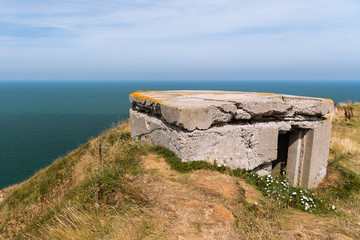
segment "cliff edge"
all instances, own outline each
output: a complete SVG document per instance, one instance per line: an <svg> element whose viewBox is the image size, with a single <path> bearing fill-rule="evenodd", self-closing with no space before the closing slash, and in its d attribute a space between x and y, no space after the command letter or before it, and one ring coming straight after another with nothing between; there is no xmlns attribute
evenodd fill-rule
<svg viewBox="0 0 360 240"><path fill-rule="evenodd" d="M281 176L258 176L240 169L232 170L221 164L212 164L200 161L183 163L168 149L161 147L149 147L130 136L130 126L128 121L105 132L39 172L25 182L2 190L0 195L0 239L280 239L360 239L360 209L359 204L360 174L360 127L360 104L352 104L336 108L333 129L329 164L327 176L317 189L313 191L289 186ZM343 113L351 108L353 114L351 119L347 119Z"/></svg>

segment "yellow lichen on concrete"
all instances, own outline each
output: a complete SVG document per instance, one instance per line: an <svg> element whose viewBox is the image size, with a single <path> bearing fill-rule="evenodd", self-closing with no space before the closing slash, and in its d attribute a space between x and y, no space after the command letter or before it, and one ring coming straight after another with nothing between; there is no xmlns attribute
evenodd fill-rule
<svg viewBox="0 0 360 240"><path fill-rule="evenodd" d="M332 99L328 99L324 98L321 100L326 101L330 104L328 105L333 105L334 103Z"/></svg>
<svg viewBox="0 0 360 240"><path fill-rule="evenodd" d="M257 92L253 93L253 94L261 96L274 96L278 94L270 93L255 93Z"/></svg>
<svg viewBox="0 0 360 240"><path fill-rule="evenodd" d="M140 94L143 93L153 93L156 91L139 91L132 93L129 95L140 99L144 99L155 102L159 103L163 103L162 102L161 100L152 98L145 95Z"/></svg>
<svg viewBox="0 0 360 240"><path fill-rule="evenodd" d="M204 95L202 94L209 95L218 96L224 94L224 92L176 92L170 92L172 93L168 95L174 97L184 97L189 96ZM138 90L138 91L131 94L129 95L140 99L147 99L147 100L159 103L165 103L161 100L157 99L147 96L146 93L151 93L153 94L159 92L157 91L144 91ZM278 94L270 93L260 93L254 92L250 93L244 92L227 92L226 94L229 95L240 95L251 94L261 96L275 96ZM168 96L167 94L168 93L164 92L165 96Z"/></svg>

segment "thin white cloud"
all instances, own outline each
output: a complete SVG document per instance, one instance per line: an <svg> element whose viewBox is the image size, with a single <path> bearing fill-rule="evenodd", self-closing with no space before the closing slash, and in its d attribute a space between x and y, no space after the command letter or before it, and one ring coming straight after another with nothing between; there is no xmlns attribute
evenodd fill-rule
<svg viewBox="0 0 360 240"><path fill-rule="evenodd" d="M360 50L357 46L360 39L360 5L359 1L341 0L301 0L297 1L281 0L223 0L174 0L96 1L92 0L34 1L17 0L7 1L0 1L0 63L1 79L11 78L11 72L16 71L32 78L45 75L52 79L51 72L63 72L69 79L72 75L88 77L87 71L92 71L97 77L105 74L109 78L146 78L148 72L166 78L178 78L171 73L188 73L188 77L201 75L204 79L211 78L206 71L219 75L226 72L233 72L233 78L244 78L243 72L253 71L252 75L245 75L246 78L268 77L261 70L273 69L279 73L283 70L302 69L307 70L333 68L339 65L339 72L346 66L360 64Z"/></svg>

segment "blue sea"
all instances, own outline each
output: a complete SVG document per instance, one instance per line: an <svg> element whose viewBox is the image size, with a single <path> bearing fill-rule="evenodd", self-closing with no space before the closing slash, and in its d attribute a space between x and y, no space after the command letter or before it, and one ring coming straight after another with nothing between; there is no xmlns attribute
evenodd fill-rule
<svg viewBox="0 0 360 240"><path fill-rule="evenodd" d="M106 81L92 82L8 82L0 82L0 189L7 186L18 183L28 178L40 169L46 167L56 159L68 153L118 122L128 118L128 111L130 107L128 95L137 90L178 90L182 89L193 90L220 90L265 92L289 94L327 98L331 98L337 103L341 101L360 101L360 81L232 81L123 81L115 82Z"/></svg>

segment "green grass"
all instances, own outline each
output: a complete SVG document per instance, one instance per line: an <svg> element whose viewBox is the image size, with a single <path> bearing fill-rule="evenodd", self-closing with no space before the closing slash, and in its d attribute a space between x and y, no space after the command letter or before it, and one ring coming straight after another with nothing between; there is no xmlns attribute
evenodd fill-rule
<svg viewBox="0 0 360 240"><path fill-rule="evenodd" d="M64 157L57 160L46 169L44 170L24 184L24 186L14 191L1 205L7 205L11 208L16 207L20 203L26 206L31 204L37 202L39 198L42 198L49 194L52 189L57 185L62 183L63 179L67 178L72 171L75 163L88 148L88 143L73 152Z"/></svg>
<svg viewBox="0 0 360 240"><path fill-rule="evenodd" d="M140 158L144 152L144 147L138 142L131 138L130 133L125 131L114 128L104 133L99 137L86 144L64 157L57 160L47 168L40 171L27 181L18 186L14 186L14 190L0 205L0 209L9 209L9 214L3 217L9 220L0 221L0 233L3 233L5 229L18 229L19 233L7 232L13 236L17 236L21 238L21 234L26 232L37 235L41 233L39 225L47 225L55 221L55 216L62 211L67 205L76 206L90 212L101 209L108 215L115 207L116 211L120 211L131 206L141 206L147 203L140 190L134 187L126 176L127 173L135 174L140 171L139 164ZM93 173L89 172L83 173L85 178L78 184L72 183L72 174L76 165L84 154L90 154L97 159L99 159L99 145L101 148L103 160L99 169ZM43 201L47 207L38 214L30 214L32 209L27 209L27 206L37 205ZM61 201L54 201L52 200L60 197Z"/></svg>
<svg viewBox="0 0 360 240"><path fill-rule="evenodd" d="M131 182L126 176L126 174L137 174L140 170L139 166L140 158L145 152L145 147L134 139L130 137L130 133L121 130L119 131L115 129L110 131L105 135L108 137L100 137L99 141L101 145L103 158L103 164L99 170L94 174L88 177L78 186L74 188L67 194L66 198L70 200L75 198L77 203L88 204L96 204L113 205L118 207L125 203L135 203L140 205L146 202L139 190L134 188L130 183Z"/></svg>
<svg viewBox="0 0 360 240"><path fill-rule="evenodd" d="M227 168L223 166L217 167L216 162L213 164L203 161L199 161L183 162L170 150L164 147L159 146L149 147L148 151L152 153L155 153L163 157L170 166L173 169L179 172L184 173L188 173L195 170L201 170L199 169L224 172Z"/></svg>
<svg viewBox="0 0 360 240"><path fill-rule="evenodd" d="M329 198L342 200L344 201L353 199L360 191L360 175L355 172L342 164L342 163L347 161L353 156L350 154L339 154L333 153L334 159L329 163L328 168L330 172L334 175L338 176L327 186L325 188L319 189L320 193L325 197L329 197Z"/></svg>
<svg viewBox="0 0 360 240"><path fill-rule="evenodd" d="M77 199L76 202L86 205L96 205L103 204L108 206L112 206L121 207L124 203L129 204L127 203L141 205L146 204L146 200L138 189L131 185L131 180L126 177L124 169L114 166L108 166L100 171L95 175L91 178L86 180L79 186L70 191L66 198L70 200Z"/></svg>

